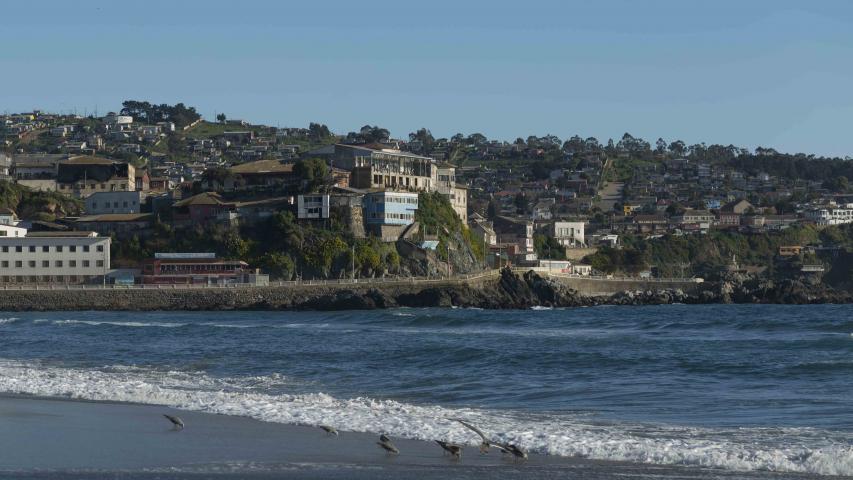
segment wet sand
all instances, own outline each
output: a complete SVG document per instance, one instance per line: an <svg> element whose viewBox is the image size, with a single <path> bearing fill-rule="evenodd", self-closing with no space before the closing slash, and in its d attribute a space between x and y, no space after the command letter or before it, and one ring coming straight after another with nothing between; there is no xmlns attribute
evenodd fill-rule
<svg viewBox="0 0 853 480"><path fill-rule="evenodd" d="M395 439L401 455L387 455L375 444L378 435L342 431L338 437L330 436L318 428L268 423L246 418L182 411L159 406L13 397L0 397L0 478L136 479L199 478L339 478L362 479L399 478L533 478L540 479L563 478L603 479L622 477L643 478L719 479L811 478L815 476L760 472L742 473L689 467L661 466L587 460L533 454L527 462L518 463L494 451L487 455L480 455L476 446L466 447L462 459L458 461L446 456L438 446L429 442ZM187 425L183 431L175 431L163 413L179 415Z"/></svg>

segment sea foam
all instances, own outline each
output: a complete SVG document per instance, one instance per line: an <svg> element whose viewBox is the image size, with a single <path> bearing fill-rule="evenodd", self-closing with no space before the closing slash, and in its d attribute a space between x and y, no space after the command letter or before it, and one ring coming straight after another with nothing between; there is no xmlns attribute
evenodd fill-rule
<svg viewBox="0 0 853 480"><path fill-rule="evenodd" d="M321 392L305 394L270 394L271 388L281 392L290 381L287 377L276 375L255 377L219 378L202 373L161 370L130 366L116 366L93 369L73 368L0 360L0 392L88 400L144 403L212 413L251 417L262 421L310 425L330 424L343 431L384 432L394 436L425 440L442 439L475 445L480 439L449 418L464 418L482 428L496 440L515 443L535 453L657 464L691 465L739 470L765 470L834 475L853 475L853 450L849 435L803 428L777 429L744 428L733 430L617 423L596 423L585 417L415 405L394 401L363 397L340 399Z"/></svg>

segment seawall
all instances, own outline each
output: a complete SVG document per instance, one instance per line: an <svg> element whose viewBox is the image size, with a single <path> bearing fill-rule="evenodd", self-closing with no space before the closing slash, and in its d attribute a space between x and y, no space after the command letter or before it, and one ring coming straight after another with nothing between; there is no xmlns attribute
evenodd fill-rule
<svg viewBox="0 0 853 480"><path fill-rule="evenodd" d="M694 284L619 280L592 280L575 277L550 277L532 272L521 273L504 270L463 278L424 280L408 280L364 283L334 282L311 284L287 284L262 287L157 288L139 288L7 290L0 292L0 311L103 310L142 311L150 310L181 311L206 310L331 310L387 308L402 306L417 307L437 307L524 308L535 306L577 306L609 303L622 304L688 302L698 287ZM631 292L628 296L620 294L623 290Z"/></svg>

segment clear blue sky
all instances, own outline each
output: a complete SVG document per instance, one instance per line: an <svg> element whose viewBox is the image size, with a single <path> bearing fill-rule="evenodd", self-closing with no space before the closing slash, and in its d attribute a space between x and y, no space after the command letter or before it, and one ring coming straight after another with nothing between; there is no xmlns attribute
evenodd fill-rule
<svg viewBox="0 0 853 480"><path fill-rule="evenodd" d="M554 134L564 139L575 133L605 140L628 132L645 138L757 146L821 154L853 155L853 1L698 1L681 0L613 1L305 1L83 1L4 2L0 45L0 111L44 110L102 114L119 108L124 98L193 105L209 119L216 113L279 126L304 126L311 121L326 123L334 131L344 133L368 123L386 127L398 138L426 125L436 136L480 132L491 138L513 140L519 136Z"/></svg>

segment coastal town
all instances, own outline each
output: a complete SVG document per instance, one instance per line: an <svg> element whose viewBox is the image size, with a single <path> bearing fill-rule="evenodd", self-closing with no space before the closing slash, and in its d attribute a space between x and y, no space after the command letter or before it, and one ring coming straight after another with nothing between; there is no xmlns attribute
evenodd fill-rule
<svg viewBox="0 0 853 480"><path fill-rule="evenodd" d="M578 276L624 275L640 278L713 276L717 270L822 277L830 273L834 260L846 258L848 237L844 226L853 222L853 196L848 187L848 160L783 154L771 149L658 141L654 144L626 133L617 140L546 135L499 142L478 134L436 138L425 128L396 139L384 128L368 125L347 134L334 134L324 124L312 123L306 129L262 126L220 115L207 121L191 107L126 100L119 110L102 116L29 112L0 115L0 281L3 285L138 284L266 285L271 280L446 277L511 266L540 269ZM700 254L711 241L714 256ZM833 275L850 281L844 270Z"/></svg>

